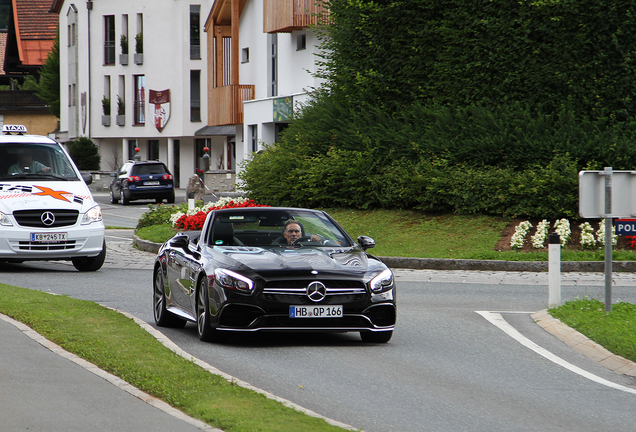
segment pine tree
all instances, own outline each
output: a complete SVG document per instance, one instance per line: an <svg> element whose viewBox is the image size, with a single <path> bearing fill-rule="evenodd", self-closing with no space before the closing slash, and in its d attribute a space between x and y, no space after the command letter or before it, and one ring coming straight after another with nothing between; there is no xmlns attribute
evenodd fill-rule
<svg viewBox="0 0 636 432"><path fill-rule="evenodd" d="M59 31L53 46L40 70L40 81L37 94L40 98L48 104L49 110L52 114L58 118L60 117L60 72L59 49Z"/></svg>

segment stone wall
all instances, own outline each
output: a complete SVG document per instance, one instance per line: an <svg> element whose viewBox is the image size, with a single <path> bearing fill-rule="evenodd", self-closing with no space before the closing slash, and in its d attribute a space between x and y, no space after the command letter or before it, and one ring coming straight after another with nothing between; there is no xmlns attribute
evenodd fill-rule
<svg viewBox="0 0 636 432"><path fill-rule="evenodd" d="M236 189L235 180L235 172L230 170L210 170L205 173L204 181L206 186L205 194L228 192L234 192Z"/></svg>

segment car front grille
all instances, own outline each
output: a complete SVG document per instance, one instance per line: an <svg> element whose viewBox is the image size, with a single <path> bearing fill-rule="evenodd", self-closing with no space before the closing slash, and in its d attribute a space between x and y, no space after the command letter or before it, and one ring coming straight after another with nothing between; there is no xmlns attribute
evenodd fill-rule
<svg viewBox="0 0 636 432"><path fill-rule="evenodd" d="M57 242L50 242L46 243L42 242L36 242L22 241L18 242L18 249L22 251L45 251L68 250L76 248L76 240L71 241Z"/></svg>
<svg viewBox="0 0 636 432"><path fill-rule="evenodd" d="M307 287L313 280L290 280L269 282L264 286L261 299L286 304L315 304L307 297ZM345 304L363 301L368 295L365 285L361 281L339 280L319 280L326 286L326 297L321 302L321 304Z"/></svg>
<svg viewBox="0 0 636 432"><path fill-rule="evenodd" d="M52 209L50 210L19 210L12 212L17 222L20 226L38 228L55 228L68 226L72 226L77 222L79 211L75 210ZM46 212L52 213L55 219L54 223L50 225L45 225L42 220L42 215Z"/></svg>

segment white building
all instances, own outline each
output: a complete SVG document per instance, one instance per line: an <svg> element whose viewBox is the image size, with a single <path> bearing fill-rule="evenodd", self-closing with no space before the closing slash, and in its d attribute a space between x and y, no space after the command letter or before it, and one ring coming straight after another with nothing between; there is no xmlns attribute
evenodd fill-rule
<svg viewBox="0 0 636 432"><path fill-rule="evenodd" d="M61 113L59 141L68 142L85 135L97 143L100 150L102 170L113 171L124 161L133 158L137 147L142 159L159 159L165 162L174 175L177 187L185 187L190 176L198 170L207 168L203 148L209 147L209 168L205 180L210 190L227 191L234 189L235 174L241 162L266 145L275 141L279 132L290 122L293 105L306 99L308 90L319 85L312 75L316 68L317 39L309 27L318 20L314 14L320 10L315 0L135 0L54 0L50 11L59 13L61 83ZM123 53L122 37L128 41L128 55ZM110 101L110 111L103 109L103 101ZM136 47L139 37L143 48L140 53ZM123 113L117 109L123 102Z"/></svg>

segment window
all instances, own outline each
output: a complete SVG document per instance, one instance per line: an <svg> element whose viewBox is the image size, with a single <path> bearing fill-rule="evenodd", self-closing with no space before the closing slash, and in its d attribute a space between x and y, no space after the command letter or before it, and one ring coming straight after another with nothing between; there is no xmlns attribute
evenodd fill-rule
<svg viewBox="0 0 636 432"><path fill-rule="evenodd" d="M136 75L132 78L134 78L134 124L139 125L145 124L145 75Z"/></svg>
<svg viewBox="0 0 636 432"><path fill-rule="evenodd" d="M104 24L105 28L104 41L104 64L109 65L115 64L115 20L114 16L110 15L111 16L104 16Z"/></svg>
<svg viewBox="0 0 636 432"><path fill-rule="evenodd" d="M242 51L241 62L244 63L248 63L249 61L249 48L243 48Z"/></svg>
<svg viewBox="0 0 636 432"><path fill-rule="evenodd" d="M132 139L128 141L128 160L134 160L134 159L135 153L136 155L135 149L138 145L137 140L134 140Z"/></svg>
<svg viewBox="0 0 636 432"><path fill-rule="evenodd" d="M305 34L301 34L297 36L297 46L296 50L298 51L305 50L306 48L306 36Z"/></svg>
<svg viewBox="0 0 636 432"><path fill-rule="evenodd" d="M200 5L190 5L190 59L201 59L200 40Z"/></svg>
<svg viewBox="0 0 636 432"><path fill-rule="evenodd" d="M102 101L102 110L104 115L111 115L112 104L111 101L111 77L105 74L104 79L104 94L103 98L109 102L105 105Z"/></svg>
<svg viewBox="0 0 636 432"><path fill-rule="evenodd" d="M159 160L159 141L157 140L148 140L148 160Z"/></svg>
<svg viewBox="0 0 636 432"><path fill-rule="evenodd" d="M258 150L258 125L251 125L249 126L251 141L251 152L255 154Z"/></svg>
<svg viewBox="0 0 636 432"><path fill-rule="evenodd" d="M268 91L268 96L275 96L278 94L277 87L277 34L268 34L269 51L268 62L268 78L270 85Z"/></svg>
<svg viewBox="0 0 636 432"><path fill-rule="evenodd" d="M201 112L200 105L201 107L200 84L200 70L190 70L190 114L191 122L201 122Z"/></svg>

